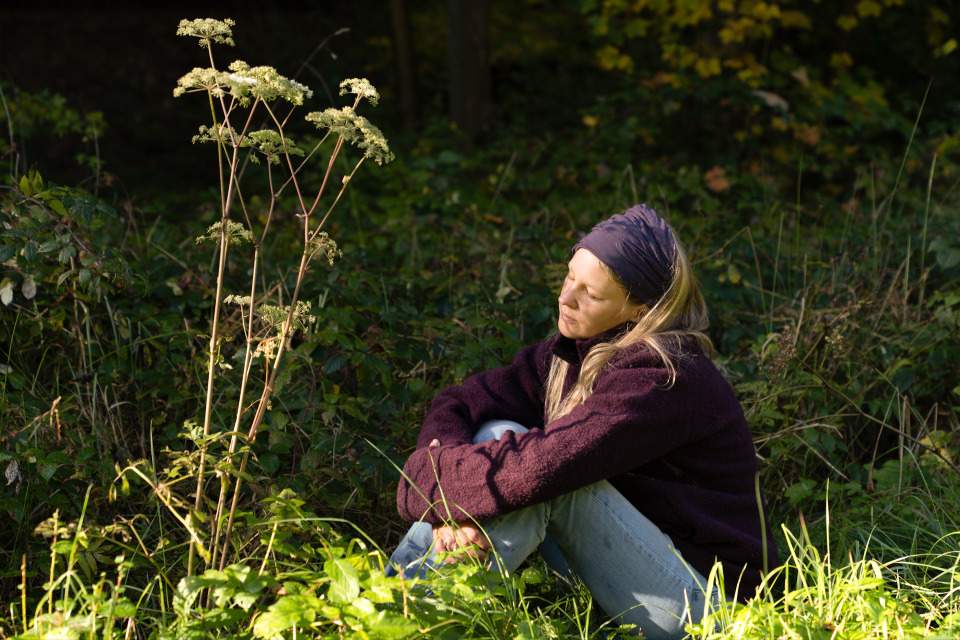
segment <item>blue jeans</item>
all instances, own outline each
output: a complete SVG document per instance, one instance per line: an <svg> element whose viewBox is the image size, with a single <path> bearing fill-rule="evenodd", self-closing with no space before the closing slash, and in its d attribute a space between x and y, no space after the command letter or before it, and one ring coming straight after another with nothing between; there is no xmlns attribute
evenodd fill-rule
<svg viewBox="0 0 960 640"><path fill-rule="evenodd" d="M574 573L586 584L595 600L605 612L622 622L637 624L649 639L682 637L684 624L690 620L699 621L704 609L706 579L682 559L669 537L641 513L607 481L600 481L564 495L499 516L481 524L506 569L512 572L538 548L548 564L563 575ZM390 558L390 574L399 566L407 577L424 576L440 564L432 548L432 525L425 521L413 524ZM524 433L527 428L508 420L495 420L483 424L474 437L474 443L499 438L507 430Z"/></svg>

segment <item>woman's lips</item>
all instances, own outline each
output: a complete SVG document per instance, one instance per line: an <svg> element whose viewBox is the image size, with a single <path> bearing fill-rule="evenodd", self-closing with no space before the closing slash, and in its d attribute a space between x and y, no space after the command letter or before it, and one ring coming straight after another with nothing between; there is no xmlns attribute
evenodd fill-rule
<svg viewBox="0 0 960 640"><path fill-rule="evenodd" d="M562 311L560 313L561 318L566 322L570 323L571 322L575 323L576 321L573 319L567 314Z"/></svg>

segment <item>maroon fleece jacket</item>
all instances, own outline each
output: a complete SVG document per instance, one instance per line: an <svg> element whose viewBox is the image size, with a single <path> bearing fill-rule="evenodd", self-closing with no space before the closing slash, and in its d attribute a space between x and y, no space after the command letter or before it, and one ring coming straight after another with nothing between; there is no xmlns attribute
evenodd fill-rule
<svg viewBox="0 0 960 640"><path fill-rule="evenodd" d="M416 489L401 477L397 495L398 511L405 520L436 523L445 518L483 520L567 493L606 478L642 513L670 537L684 558L704 576L717 558L724 564L727 585L735 584L742 572L740 597L752 596L763 568L760 519L754 492L756 453L743 413L730 385L696 343L686 341L683 354L675 359L676 383L668 387L668 372L658 357L643 344L632 345L614 356L596 379L593 393L582 405L544 426L544 391L551 358L555 355L570 363L564 393L575 382L582 360L594 344L611 338L626 327L622 325L589 339L574 340L557 333L520 351L510 365L475 374L438 394L426 414L415 449L403 467ZM472 444L473 435L483 422L494 419L511 419L531 429L524 434L507 433L499 440ZM768 566L776 565L777 550L768 532ZM432 449L426 445L435 438L442 444Z"/></svg>

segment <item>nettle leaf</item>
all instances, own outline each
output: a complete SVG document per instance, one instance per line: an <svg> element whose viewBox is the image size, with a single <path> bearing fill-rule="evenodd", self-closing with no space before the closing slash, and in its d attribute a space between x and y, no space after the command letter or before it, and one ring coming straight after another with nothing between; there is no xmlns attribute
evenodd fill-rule
<svg viewBox="0 0 960 640"><path fill-rule="evenodd" d="M316 618L317 610L322 606L322 602L317 597L306 594L286 595L270 606L267 611L260 616L254 625L254 636L262 638L273 638L296 625L302 627L310 625Z"/></svg>
<svg viewBox="0 0 960 640"><path fill-rule="evenodd" d="M206 585L202 579L198 576L188 576L179 581L173 600L173 606L178 615L186 617L192 608L195 601L200 592Z"/></svg>
<svg viewBox="0 0 960 640"><path fill-rule="evenodd" d="M327 595L332 602L345 604L352 603L358 596L360 592L360 585L359 576L356 568L346 560L340 558L326 561L323 568L332 581Z"/></svg>

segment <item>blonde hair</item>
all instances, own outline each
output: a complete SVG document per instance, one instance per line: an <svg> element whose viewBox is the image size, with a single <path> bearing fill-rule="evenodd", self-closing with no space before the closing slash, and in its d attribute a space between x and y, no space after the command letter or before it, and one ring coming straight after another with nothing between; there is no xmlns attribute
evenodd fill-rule
<svg viewBox="0 0 960 640"><path fill-rule="evenodd" d="M595 382L601 371L611 358L631 345L643 343L663 362L668 374L668 387L675 383L677 374L675 360L682 355L683 339L694 337L707 354L713 354L713 344L705 332L709 324L707 308L686 253L671 230L675 247L671 281L665 293L649 308L643 305L642 314L635 326L608 342L601 342L592 347L583 360L577 380L568 393L563 396L563 386L570 365L558 356L553 356L548 375L545 394L545 424L565 415L591 396ZM601 261L602 267L626 294L627 301L642 304L632 299L625 285L608 266Z"/></svg>

